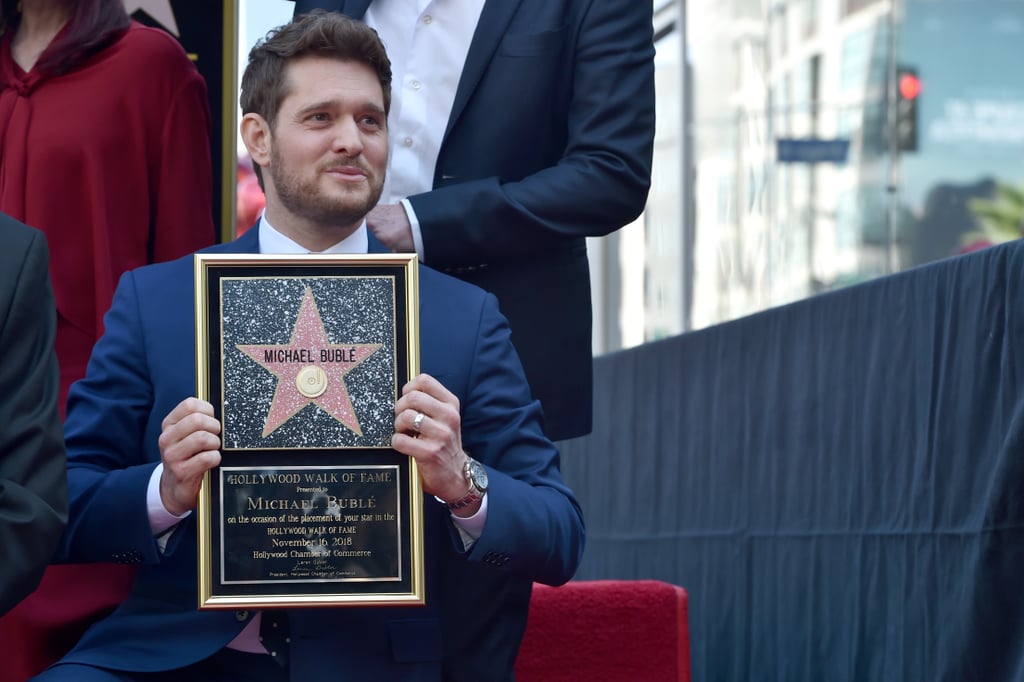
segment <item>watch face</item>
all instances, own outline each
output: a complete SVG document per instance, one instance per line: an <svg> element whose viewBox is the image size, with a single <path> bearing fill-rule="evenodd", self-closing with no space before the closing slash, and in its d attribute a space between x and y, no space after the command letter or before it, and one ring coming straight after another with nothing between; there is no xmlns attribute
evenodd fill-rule
<svg viewBox="0 0 1024 682"><path fill-rule="evenodd" d="M486 470L480 463L475 460L472 460L469 468L469 472L475 486L482 492L486 492L488 485L488 478Z"/></svg>

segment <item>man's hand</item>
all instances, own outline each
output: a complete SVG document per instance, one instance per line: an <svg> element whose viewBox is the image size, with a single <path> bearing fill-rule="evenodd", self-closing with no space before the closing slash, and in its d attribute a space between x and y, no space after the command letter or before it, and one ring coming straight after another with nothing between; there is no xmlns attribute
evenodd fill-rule
<svg viewBox="0 0 1024 682"><path fill-rule="evenodd" d="M380 241L394 252L403 253L414 253L415 249L410 222L404 208L400 203L391 205L378 205L369 212L366 217L368 227Z"/></svg>
<svg viewBox="0 0 1024 682"><path fill-rule="evenodd" d="M391 442L394 449L413 458L417 461L425 492L448 501L459 500L469 491L463 469L468 455L462 450L460 406L458 398L433 377L421 373L403 387L403 395L395 404L395 434ZM478 511L480 506L478 502L457 511L460 516L470 516ZM419 429L415 427L417 414L425 415L419 420Z"/></svg>
<svg viewBox="0 0 1024 682"><path fill-rule="evenodd" d="M221 461L219 432L221 424L214 417L213 407L210 403L190 397L178 404L162 421L162 432L158 441L163 467L160 485L160 495L164 506L172 515L179 516L196 507L197 497L202 479L205 472L219 465Z"/></svg>

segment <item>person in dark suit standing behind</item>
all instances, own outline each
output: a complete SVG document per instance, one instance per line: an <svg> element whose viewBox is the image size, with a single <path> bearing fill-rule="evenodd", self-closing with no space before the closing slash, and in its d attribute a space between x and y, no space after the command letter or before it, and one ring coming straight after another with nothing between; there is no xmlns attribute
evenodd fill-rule
<svg viewBox="0 0 1024 682"><path fill-rule="evenodd" d="M650 183L655 117L652 10L651 0L465 0L415 3L381 0L296 0L295 15L319 8L339 11L364 21L380 33L395 70L390 128L392 151L384 197L368 217L369 229L393 251L417 251L425 263L495 293L506 317L532 389L544 408L546 433L555 441L584 435L592 429L592 316L589 271L585 238L607 235L635 219L644 208Z"/></svg>
<svg viewBox="0 0 1024 682"><path fill-rule="evenodd" d="M573 576L583 551L584 527L580 507L559 473L558 451L543 433L539 403L533 399L494 295L422 265L418 273L420 374L405 384L394 406L392 448L416 460L425 495L422 501L425 606L284 609L291 641L279 648L260 638L261 625L275 621L265 611L198 610L196 497L204 473L221 462L221 426L210 403L196 399L194 259L190 258L136 269L122 277L84 379L71 387L66 424L70 521L56 557L59 561L119 560L140 564L132 592L119 610L92 626L73 650L35 679L48 681L311 680L329 677L351 680L512 680L514 660L524 631L532 583L562 584ZM365 215L379 198L387 163L387 119L390 67L382 44L367 26L337 13L316 12L280 28L252 50L242 82L242 138L258 169L268 199L261 222L235 241L207 249L212 253L381 253L387 250L366 230ZM268 412L275 391L289 391L286 381L265 395Z"/></svg>
<svg viewBox="0 0 1024 682"><path fill-rule="evenodd" d="M0 213L0 346L4 355L0 364L0 553L0 615L6 613L37 586L56 546L67 519L67 497L64 444L58 407L59 373L54 347L56 316L53 295L48 273L48 249L44 235Z"/></svg>

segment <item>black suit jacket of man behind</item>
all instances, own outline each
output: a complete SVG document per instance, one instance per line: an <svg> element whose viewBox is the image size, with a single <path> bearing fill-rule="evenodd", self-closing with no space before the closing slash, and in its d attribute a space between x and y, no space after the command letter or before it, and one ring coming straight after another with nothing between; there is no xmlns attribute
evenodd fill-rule
<svg viewBox="0 0 1024 682"><path fill-rule="evenodd" d="M5 613L36 588L56 547L67 518L66 462L62 429L58 408L59 374L54 347L56 316L48 269L48 249L43 233L25 226L6 215L0 213L0 346L4 355L0 364L0 556L0 614Z"/></svg>
<svg viewBox="0 0 1024 682"><path fill-rule="evenodd" d="M589 271L585 238L605 235L632 221L644 208L650 181L654 128L654 57L651 3L637 0L486 0L462 73L434 172L433 191L409 197L421 225L425 263L495 293L506 317L533 392L544 407L546 432L554 441L588 434L592 423L592 317ZM296 14L321 7L362 19L371 0L296 0Z"/></svg>

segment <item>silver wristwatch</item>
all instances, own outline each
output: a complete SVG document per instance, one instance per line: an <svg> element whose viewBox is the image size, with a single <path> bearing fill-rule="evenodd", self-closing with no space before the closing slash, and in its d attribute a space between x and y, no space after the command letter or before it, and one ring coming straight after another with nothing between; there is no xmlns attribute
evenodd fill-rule
<svg viewBox="0 0 1024 682"><path fill-rule="evenodd" d="M435 496L438 501L444 504L452 511L469 506L481 500L488 489L488 475L482 464L468 455L463 470L469 489L466 495L455 501L447 501Z"/></svg>

